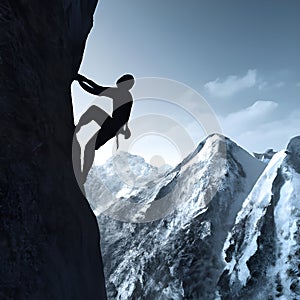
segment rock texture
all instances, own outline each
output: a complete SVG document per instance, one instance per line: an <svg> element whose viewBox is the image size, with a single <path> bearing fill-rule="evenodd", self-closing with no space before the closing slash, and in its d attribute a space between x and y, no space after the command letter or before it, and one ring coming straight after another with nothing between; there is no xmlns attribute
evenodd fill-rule
<svg viewBox="0 0 300 300"><path fill-rule="evenodd" d="M300 243L299 227L300 223L300 198L299 194L300 186L300 136L291 139L285 154L283 150L274 156L245 201L236 219L235 224L228 236L224 248L224 259L227 265L219 281L219 292L222 299L300 299Z"/></svg>
<svg viewBox="0 0 300 300"><path fill-rule="evenodd" d="M77 185L73 172L71 157L71 149L74 126L70 90L70 85L79 67L87 36L92 25L96 0L43 1L33 0L2 0L0 7L0 164L0 299L105 299L105 292L101 256L99 246L99 234L96 220L86 200Z"/></svg>
<svg viewBox="0 0 300 300"><path fill-rule="evenodd" d="M102 214L98 216L102 239L101 245L107 280L107 291L109 299L129 300L158 299L164 300L168 299L179 300L185 299L206 300L215 299L216 285L224 267L221 254L226 237L233 225L237 213L241 208L243 202L265 167L264 163L256 159L229 139L219 135L212 135L206 139L174 169L166 169L164 173L146 164L141 158L123 153L117 155L109 160L104 167L95 167L91 172L86 185L87 197L91 202L96 214L100 211L119 220L123 217L134 222L139 222L144 215L146 221L154 211L158 217L164 209L164 205L159 205L159 211L155 210L157 204L164 196L163 203L167 203L169 208L176 202L176 207L164 218L147 223L126 223L115 220ZM133 177L137 181L130 181Z"/></svg>

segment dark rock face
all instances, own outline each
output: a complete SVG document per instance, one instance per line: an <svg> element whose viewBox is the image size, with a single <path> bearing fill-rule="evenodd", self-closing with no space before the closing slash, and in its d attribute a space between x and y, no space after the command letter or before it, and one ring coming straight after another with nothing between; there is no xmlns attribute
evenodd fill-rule
<svg viewBox="0 0 300 300"><path fill-rule="evenodd" d="M0 299L105 299L105 292L101 256L99 246L99 234L96 220L86 200L81 193L74 177L71 158L71 147L74 128L70 89L70 85L79 67L87 36L92 24L93 14L97 1L93 0L71 1L28 1L2 0L0 6L0 135L1 142L0 158Z"/></svg>
<svg viewBox="0 0 300 300"><path fill-rule="evenodd" d="M292 138L289 143L287 147L287 152L286 150L287 156L287 162L294 168L297 173L300 173L300 136L295 136L297 137Z"/></svg>

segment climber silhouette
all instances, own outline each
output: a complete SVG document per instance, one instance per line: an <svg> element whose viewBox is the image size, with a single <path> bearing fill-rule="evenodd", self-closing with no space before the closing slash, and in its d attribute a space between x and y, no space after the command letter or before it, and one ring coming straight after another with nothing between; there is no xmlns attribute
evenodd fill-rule
<svg viewBox="0 0 300 300"><path fill-rule="evenodd" d="M76 127L75 136L81 128L83 126L93 121L94 121L101 127L85 146L83 166L82 171L81 170L81 164L76 168L80 168L76 173L77 177L80 177L81 184L85 182L89 171L93 163L94 157L94 150L99 148L112 138L116 136L117 140L117 149L119 145L118 140L118 134L123 134L126 140L132 135L128 126L128 122L132 108L133 100L132 96L129 90L134 86L134 78L131 74L126 74L120 77L116 82L116 87L105 87L98 85L89 79L80 74L78 74L75 79L79 82L80 86L86 91L92 94L111 98L113 101L113 111L111 116L96 105L92 105L81 117ZM78 157L76 160L78 165Z"/></svg>

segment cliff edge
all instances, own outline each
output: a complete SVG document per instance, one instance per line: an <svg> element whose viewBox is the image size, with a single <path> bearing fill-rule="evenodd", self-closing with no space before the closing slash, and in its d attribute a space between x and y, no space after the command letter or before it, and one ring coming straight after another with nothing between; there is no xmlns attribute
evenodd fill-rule
<svg viewBox="0 0 300 300"><path fill-rule="evenodd" d="M2 0L0 6L0 180L0 299L105 299L105 288L99 242L99 234L96 219L78 186L73 172L72 161L72 140L74 127L70 85L79 68L87 36L92 26L96 0L56 0L52 1Z"/></svg>

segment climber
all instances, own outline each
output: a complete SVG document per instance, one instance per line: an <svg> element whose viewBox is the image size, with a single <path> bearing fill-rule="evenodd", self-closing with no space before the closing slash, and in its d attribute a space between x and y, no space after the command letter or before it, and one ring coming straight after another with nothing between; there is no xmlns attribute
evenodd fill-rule
<svg viewBox="0 0 300 300"><path fill-rule="evenodd" d="M129 90L134 86L134 77L129 74L124 75L119 78L116 83L116 87L106 87L100 86L82 75L78 74L75 78L83 89L92 94L111 98L113 101L113 111L111 116L97 106L93 105L82 115L76 127L75 136L81 127L94 120L101 128L90 140L85 147L84 156L84 161L82 173L82 181L85 182L87 176L90 168L92 166L94 158L94 149L98 150L103 145L112 138L116 136L117 142L117 149L119 145L118 136L122 133L127 140L131 135L131 133L127 123L129 119L133 102L132 96Z"/></svg>
<svg viewBox="0 0 300 300"><path fill-rule="evenodd" d="M130 114L133 100L130 92L129 91L132 87L134 83L134 77L129 74L124 75L118 79L116 83L117 87L103 87L98 85L91 80L88 79L82 75L78 74L76 78L83 89L94 95L105 96L113 99L113 112L111 117L105 112L96 106L91 106L85 114L81 118L76 128L77 133L82 126L93 120L101 127L101 129L98 134L95 147L96 151L98 149L114 136L118 137L119 134L123 134L127 140L131 134L127 124Z"/></svg>

